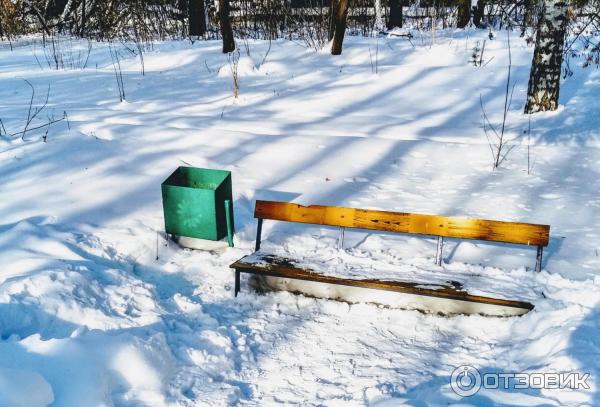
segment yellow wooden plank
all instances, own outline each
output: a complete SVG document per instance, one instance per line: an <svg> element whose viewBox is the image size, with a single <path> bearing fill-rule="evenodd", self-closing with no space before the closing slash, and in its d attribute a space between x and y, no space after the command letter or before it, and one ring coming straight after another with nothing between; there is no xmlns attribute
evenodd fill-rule
<svg viewBox="0 0 600 407"><path fill-rule="evenodd" d="M256 202L255 213L256 218L313 224L354 228L439 236L457 238L482 240L522 244L548 246L550 226L545 225L478 219L382 211L316 205L304 206L292 203L260 200Z"/></svg>

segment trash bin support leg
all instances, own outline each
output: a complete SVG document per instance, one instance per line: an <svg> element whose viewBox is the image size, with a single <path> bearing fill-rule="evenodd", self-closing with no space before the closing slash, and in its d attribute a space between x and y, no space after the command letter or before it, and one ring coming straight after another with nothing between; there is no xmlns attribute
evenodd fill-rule
<svg viewBox="0 0 600 407"><path fill-rule="evenodd" d="M226 218L227 234L227 239L229 247L233 247L234 246L233 241L233 235L231 213L231 202L230 200L224 200Z"/></svg>

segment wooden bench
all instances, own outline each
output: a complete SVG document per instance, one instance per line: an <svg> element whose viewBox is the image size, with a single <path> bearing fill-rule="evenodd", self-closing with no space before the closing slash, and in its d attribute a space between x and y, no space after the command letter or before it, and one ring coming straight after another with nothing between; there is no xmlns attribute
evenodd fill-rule
<svg viewBox="0 0 600 407"><path fill-rule="evenodd" d="M316 205L304 206L292 203L258 200L256 204L254 217L258 219L257 235L255 249L257 253L260 249L263 220L272 220L341 227L340 246L343 246L343 231L347 228L351 228L434 236L438 237L437 251L434 262L441 266L444 238L470 239L524 245L537 246L537 253L535 270L540 272L543 250L549 243L549 226L523 223L393 212ZM349 279L325 275L318 272L297 267L292 259L279 258L274 256L255 253L237 261L230 266L235 270L235 297L240 290L240 274L244 273L346 286L369 288L471 303L477 303L508 308L515 316L533 310L533 305L527 302L472 295L463 290L460 283L449 281L446 286L435 285L430 287L424 284L411 282ZM505 310L500 314L512 314Z"/></svg>

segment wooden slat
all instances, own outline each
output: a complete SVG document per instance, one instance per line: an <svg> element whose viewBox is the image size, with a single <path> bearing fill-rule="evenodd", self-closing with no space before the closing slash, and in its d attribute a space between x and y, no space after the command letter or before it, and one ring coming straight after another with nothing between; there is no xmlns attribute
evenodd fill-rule
<svg viewBox="0 0 600 407"><path fill-rule="evenodd" d="M545 225L454 217L370 210L316 205L304 206L293 203L257 200L255 208L255 218L314 224L415 234L430 235L457 238L482 240L541 246L548 246L550 226Z"/></svg>
<svg viewBox="0 0 600 407"><path fill-rule="evenodd" d="M278 258L271 255L262 257L257 263L255 259L242 258L229 266L232 268L244 272L269 276L312 281L333 284L376 289L449 299L518 308L527 310L531 310L535 307L527 302L472 295L465 291L462 291L451 286L442 286L435 284L435 288L426 288L426 284L400 281L387 281L372 279L366 279L360 280L343 278L316 273L312 271L295 267L289 259Z"/></svg>

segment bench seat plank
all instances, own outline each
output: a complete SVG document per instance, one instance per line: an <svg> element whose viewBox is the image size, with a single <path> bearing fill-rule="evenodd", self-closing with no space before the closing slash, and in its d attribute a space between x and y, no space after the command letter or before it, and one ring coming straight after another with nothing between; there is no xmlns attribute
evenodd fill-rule
<svg viewBox="0 0 600 407"><path fill-rule="evenodd" d="M462 284L454 281L448 281L446 285L435 284L431 285L420 283L401 281L391 281L372 279L351 279L332 276L319 273L312 270L297 267L292 260L272 255L264 255L255 253L241 259L230 265L237 273L242 272L260 275L310 281L333 284L382 290L454 300L516 308L528 311L535 307L529 302L472 295L462 289ZM236 281L239 281L239 276L236 276Z"/></svg>

